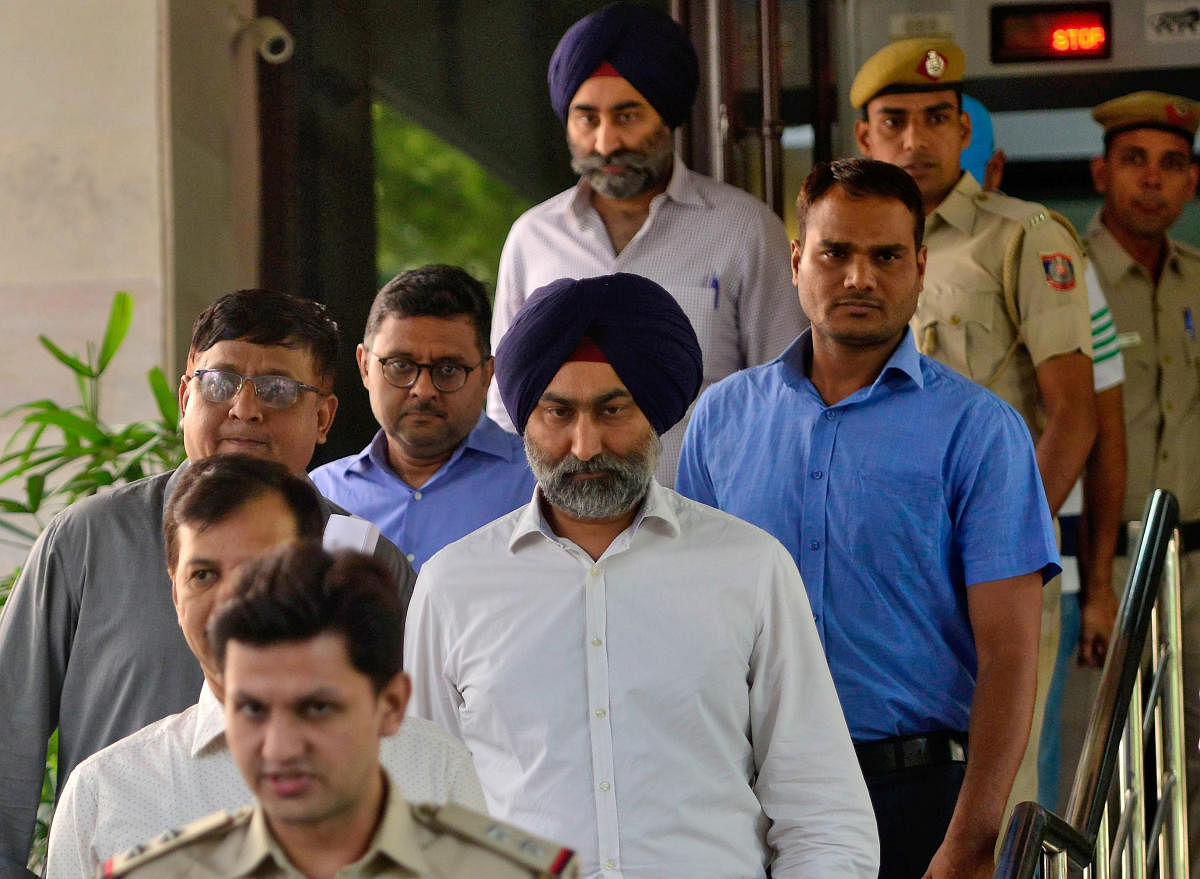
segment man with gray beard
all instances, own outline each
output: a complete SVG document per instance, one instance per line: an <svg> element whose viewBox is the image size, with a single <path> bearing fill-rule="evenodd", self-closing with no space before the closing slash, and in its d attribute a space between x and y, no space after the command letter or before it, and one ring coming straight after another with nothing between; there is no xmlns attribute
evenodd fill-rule
<svg viewBox="0 0 1200 879"><path fill-rule="evenodd" d="M405 666L414 672L411 710L463 738L474 758L491 815L566 842L577 850L584 876L660 877L875 877L879 865L874 819L796 565L779 542L758 528L663 488L653 477L662 435L684 415L701 385L701 349L687 316L665 289L638 275L618 274L584 280L558 280L534 292L496 351L496 377L506 409L520 432L538 485L533 501L442 550L422 567L406 623Z"/></svg>
<svg viewBox="0 0 1200 879"><path fill-rule="evenodd" d="M657 281L676 299L696 331L703 354L702 388L742 368L773 360L807 324L789 284L787 235L779 218L754 196L691 171L674 155L672 130L688 119L698 85L697 54L683 30L664 13L642 6L616 2L580 20L565 33L551 60L548 79L553 107L563 121L578 185L529 210L512 226L501 257L490 339L494 351L531 291L559 278L633 272ZM686 419L664 436L658 480L672 486ZM513 431L495 382L488 395L488 416Z"/></svg>

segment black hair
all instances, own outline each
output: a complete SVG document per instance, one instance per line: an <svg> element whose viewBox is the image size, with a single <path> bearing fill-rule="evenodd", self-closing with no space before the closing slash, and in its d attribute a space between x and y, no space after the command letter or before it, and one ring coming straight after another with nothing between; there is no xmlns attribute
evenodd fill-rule
<svg viewBox="0 0 1200 879"><path fill-rule="evenodd" d="M250 501L273 492L282 498L294 517L300 539L320 539L324 529L324 519L316 491L306 479L292 475L282 464L239 454L222 454L189 463L178 479L164 510L162 526L168 569L173 571L178 560L178 529L183 524L203 529L219 523Z"/></svg>
<svg viewBox="0 0 1200 879"><path fill-rule="evenodd" d="M829 163L817 163L803 183L797 199L798 240L803 244L805 236L807 215L812 206L834 186L838 186L852 198L874 197L895 199L903 203L913 217L913 228L915 248L919 249L922 245L925 226L925 214L920 190L911 175L898 166L885 162L863 158L839 159Z"/></svg>
<svg viewBox="0 0 1200 879"><path fill-rule="evenodd" d="M342 634L352 666L369 679L378 694L401 669L404 615L399 588L390 571L370 556L350 551L327 552L314 542L283 545L245 564L234 587L233 596L215 610L206 631L218 665L223 669L229 640L259 647L308 640L325 633Z"/></svg>
<svg viewBox="0 0 1200 879"><path fill-rule="evenodd" d="M364 334L364 344L369 345L387 316L410 317L469 318L475 330L478 349L485 358L490 354L491 307L485 286L461 268L447 265L428 265L423 267L401 273L388 282L377 294L370 309Z"/></svg>
<svg viewBox="0 0 1200 879"><path fill-rule="evenodd" d="M291 348L302 348L311 353L318 374L331 381L334 375L338 356L339 341L337 324L328 314L322 304L299 296L262 289L243 289L224 295L201 313L194 322L188 357L207 350L222 341L239 340L262 345L278 345Z"/></svg>

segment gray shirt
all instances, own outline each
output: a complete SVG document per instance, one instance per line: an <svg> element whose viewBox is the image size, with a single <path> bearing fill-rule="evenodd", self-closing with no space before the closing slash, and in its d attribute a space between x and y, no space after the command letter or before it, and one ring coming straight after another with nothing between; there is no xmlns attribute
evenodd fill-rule
<svg viewBox="0 0 1200 879"><path fill-rule="evenodd" d="M155 475L76 503L56 515L34 545L0 618L0 877L24 876L42 786L47 739L59 728L58 790L62 789L72 769L89 755L154 721L189 707L203 682L202 670L182 635L172 601L161 528L164 506L181 468L171 473ZM380 537L374 554L396 573L406 605L416 576L395 545ZM345 511L323 499L325 517Z"/></svg>

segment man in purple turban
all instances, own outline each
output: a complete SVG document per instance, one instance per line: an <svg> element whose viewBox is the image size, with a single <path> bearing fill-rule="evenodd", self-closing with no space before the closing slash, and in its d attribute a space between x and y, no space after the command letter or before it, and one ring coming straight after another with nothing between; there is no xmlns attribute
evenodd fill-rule
<svg viewBox="0 0 1200 879"><path fill-rule="evenodd" d="M458 735L471 750L491 815L566 841L577 850L584 875L645 879L669 876L875 877L878 871L876 826L796 565L777 541L756 527L680 496L652 478L661 434L683 417L702 380L697 336L677 302L662 287L638 275L618 274L583 280L558 280L534 292L496 351L496 376L504 403L521 433L538 485L531 503L446 547L422 567L406 624L405 667L413 671L412 710Z"/></svg>
<svg viewBox="0 0 1200 879"><path fill-rule="evenodd" d="M532 291L557 279L630 272L653 279L672 295L695 330L703 353L702 388L744 367L773 360L806 324L787 274L788 241L781 221L762 202L744 192L690 171L674 153L672 130L688 120L698 85L698 58L684 30L663 12L630 3L614 3L578 21L564 34L550 62L548 80L552 106L564 123L574 171L581 177L578 185L531 209L513 225L501 258L492 327L493 351ZM684 423L665 434L657 475L664 484L673 485ZM489 390L488 415L512 430L496 384Z"/></svg>

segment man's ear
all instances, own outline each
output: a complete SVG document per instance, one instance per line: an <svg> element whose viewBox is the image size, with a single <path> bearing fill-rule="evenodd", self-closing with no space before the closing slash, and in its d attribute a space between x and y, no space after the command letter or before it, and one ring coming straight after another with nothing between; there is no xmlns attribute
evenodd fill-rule
<svg viewBox="0 0 1200 879"><path fill-rule="evenodd" d="M398 730L404 716L411 693L411 680L405 672L400 671L385 685L378 697L381 701L383 710L380 720L379 732L382 737L390 736Z"/></svg>
<svg viewBox="0 0 1200 879"><path fill-rule="evenodd" d="M854 129L855 139L860 153L863 157L872 158L869 141L869 125L867 121L863 119L857 119L854 124Z"/></svg>
<svg viewBox="0 0 1200 879"><path fill-rule="evenodd" d="M799 281L798 272L800 261L802 257L803 245L800 239L792 239L790 243L791 255L792 281L794 286L798 286Z"/></svg>
<svg viewBox="0 0 1200 879"><path fill-rule="evenodd" d="M317 434L316 445L323 444L332 425L339 401L335 394L330 393L318 399L317 408Z"/></svg>
<svg viewBox="0 0 1200 879"><path fill-rule="evenodd" d="M1108 159L1103 156L1098 156L1091 159L1090 164L1090 168L1093 185L1096 192L1103 195L1107 193L1110 182L1110 170Z"/></svg>
<svg viewBox="0 0 1200 879"><path fill-rule="evenodd" d="M368 373L370 364L370 354L364 344L361 343L357 345L355 354L360 376L363 382L366 387Z"/></svg>

